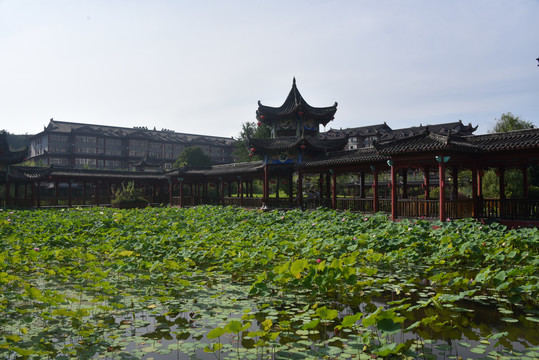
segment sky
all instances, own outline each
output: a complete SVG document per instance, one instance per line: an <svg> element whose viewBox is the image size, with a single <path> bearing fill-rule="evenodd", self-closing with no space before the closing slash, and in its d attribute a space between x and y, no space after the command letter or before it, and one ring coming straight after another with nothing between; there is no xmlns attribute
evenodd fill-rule
<svg viewBox="0 0 539 360"><path fill-rule="evenodd" d="M327 125L326 130L387 123L392 129L457 121L479 127L475 134L487 133L503 113L510 112L539 127L539 4L539 0L370 0L205 1L159 0L0 0L0 128L15 134L36 134L51 120L128 127L141 126L187 133L237 137L244 122L254 122L259 99L263 105L278 107L285 101L295 76L298 89L310 106L323 107L339 102L335 119Z"/></svg>

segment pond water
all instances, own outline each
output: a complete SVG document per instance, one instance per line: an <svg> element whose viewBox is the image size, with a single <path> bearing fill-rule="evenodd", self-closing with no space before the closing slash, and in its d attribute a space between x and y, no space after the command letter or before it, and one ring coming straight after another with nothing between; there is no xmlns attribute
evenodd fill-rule
<svg viewBox="0 0 539 360"><path fill-rule="evenodd" d="M313 324L322 305L307 300L306 294L289 294L277 293L273 296L264 298L247 298L250 284L242 284L221 278L211 286L201 286L195 291L187 291L176 297L153 297L149 294L144 305L130 305L141 302L131 299L141 294L128 294L109 299L101 305L106 311L94 316L107 326L106 336L111 342L107 349L102 349L97 345L87 346L88 356L109 359L152 359L156 360L193 359L207 360L214 359L372 359L363 351L381 344L406 344L410 348L408 355L413 358L430 359L489 358L508 359L539 359L539 323L533 320L537 314L517 307L509 310L509 304L500 299L495 303L490 303L485 299L461 300L452 304L419 306L435 294L431 286L424 286L413 291L399 294L382 289L365 296L354 295L326 305L339 310L337 318ZM413 305L404 310L405 319L397 329L381 330L376 326L364 327L360 326L334 330L344 317L358 313L370 314L377 310L394 308L413 298ZM227 332L215 339L208 339L207 335L211 330L236 320L249 326L235 333ZM414 326L418 321L429 318L434 320ZM272 341L268 334L279 332ZM221 349L214 348L212 344L223 344ZM118 309L110 309L111 304L123 304L126 306L113 305ZM271 325L266 333L264 329L269 321ZM73 342L81 346L80 339ZM147 289L141 289L139 293L145 293ZM414 305L419 308L410 310Z"/></svg>

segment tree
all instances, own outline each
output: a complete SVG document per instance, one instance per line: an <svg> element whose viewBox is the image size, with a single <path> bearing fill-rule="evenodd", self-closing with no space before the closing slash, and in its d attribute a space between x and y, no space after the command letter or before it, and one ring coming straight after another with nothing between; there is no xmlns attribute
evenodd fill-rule
<svg viewBox="0 0 539 360"><path fill-rule="evenodd" d="M534 128L534 124L530 122L523 119L518 116L515 116L510 112L501 115L499 119L495 119L496 123L490 132L492 133L501 132L506 132L510 131L527 129Z"/></svg>
<svg viewBox="0 0 539 360"><path fill-rule="evenodd" d="M526 121L518 116L514 116L510 111L501 115L499 119L496 119L496 122L493 128L489 131L490 133L505 132L534 128L533 123ZM504 176L504 182L506 183L505 194L507 198L523 198L523 181L521 171L516 169L506 169ZM499 179L494 170L488 170L485 174L483 180L483 193L485 197L499 197ZM537 167L534 165L529 168L529 178L530 190L537 187L539 184L539 178L537 175Z"/></svg>
<svg viewBox="0 0 539 360"><path fill-rule="evenodd" d="M193 146L184 149L174 164L174 168L178 168L188 166L206 167L211 165L211 158L203 152L200 147Z"/></svg>
<svg viewBox="0 0 539 360"><path fill-rule="evenodd" d="M256 160L260 159L260 156L256 156L250 157L249 155L250 151L248 142L248 138L271 138L271 129L267 126L263 124L258 125L254 122L246 122L242 124L242 129L235 145L236 148L233 153L236 161L247 161Z"/></svg>

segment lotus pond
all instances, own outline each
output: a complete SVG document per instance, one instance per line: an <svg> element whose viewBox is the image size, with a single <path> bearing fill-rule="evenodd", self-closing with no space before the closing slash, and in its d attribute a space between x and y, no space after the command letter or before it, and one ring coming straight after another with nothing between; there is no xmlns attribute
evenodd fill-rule
<svg viewBox="0 0 539 360"><path fill-rule="evenodd" d="M0 210L0 358L11 359L401 359L449 359L472 358L501 359L539 359L539 232L535 227L510 230L499 224L486 225L471 219L441 223L422 220L391 222L383 215L366 215L328 210L280 212L204 206L195 208L149 208L141 210L117 210L106 208L84 208L57 210Z"/></svg>

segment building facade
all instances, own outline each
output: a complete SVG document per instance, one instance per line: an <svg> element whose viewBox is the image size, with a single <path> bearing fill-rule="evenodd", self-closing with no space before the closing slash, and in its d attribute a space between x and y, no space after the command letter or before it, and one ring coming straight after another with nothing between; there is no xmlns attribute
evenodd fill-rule
<svg viewBox="0 0 539 360"><path fill-rule="evenodd" d="M36 165L47 166L115 170L135 170L138 164L142 161L160 165L154 168L160 170L172 169L174 163L185 148L195 146L200 147L205 154L209 156L214 164L228 163L233 161L232 153L234 149L235 140L231 138L180 133L169 130L151 130L139 127L128 128L57 121L52 118L46 128L41 132L33 136L30 143L29 159Z"/></svg>

